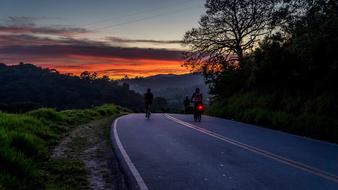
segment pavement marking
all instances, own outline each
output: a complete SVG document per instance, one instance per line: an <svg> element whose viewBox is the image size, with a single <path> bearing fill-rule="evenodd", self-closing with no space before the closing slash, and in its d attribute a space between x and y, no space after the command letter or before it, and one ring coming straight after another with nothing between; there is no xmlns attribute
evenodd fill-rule
<svg viewBox="0 0 338 190"><path fill-rule="evenodd" d="M336 175L308 165L280 156L272 153L255 147L250 145L246 144L240 142L226 137L219 134L203 128L197 126L183 121L176 118L167 114L165 114L166 117L171 120L184 126L195 130L208 135L215 138L228 143L255 153L274 160L304 171L314 175L318 176L336 183L338 183L338 176Z"/></svg>
<svg viewBox="0 0 338 190"><path fill-rule="evenodd" d="M132 174L136 180L137 183L140 189L141 190L148 190L148 188L140 174L131 160L129 156L123 146L119 138L117 131L117 124L119 120L122 117L118 117L114 122L113 131L115 140L118 147L121 153L129 168Z"/></svg>

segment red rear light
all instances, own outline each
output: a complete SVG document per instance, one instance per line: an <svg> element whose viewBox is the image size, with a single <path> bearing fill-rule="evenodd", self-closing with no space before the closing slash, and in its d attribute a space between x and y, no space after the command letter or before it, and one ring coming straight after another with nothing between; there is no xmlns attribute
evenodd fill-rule
<svg viewBox="0 0 338 190"><path fill-rule="evenodd" d="M197 108L199 110L203 110L203 106L202 105L198 105Z"/></svg>

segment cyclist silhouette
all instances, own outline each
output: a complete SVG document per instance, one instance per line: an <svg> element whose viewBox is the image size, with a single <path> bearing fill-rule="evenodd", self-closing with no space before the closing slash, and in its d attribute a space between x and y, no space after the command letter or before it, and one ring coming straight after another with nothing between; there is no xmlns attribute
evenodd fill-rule
<svg viewBox="0 0 338 190"><path fill-rule="evenodd" d="M194 105L194 110L198 104L202 104L203 100L203 96L201 92L200 94L200 89L198 88L197 87L191 98L191 102L193 102L195 106Z"/></svg>
<svg viewBox="0 0 338 190"><path fill-rule="evenodd" d="M184 99L183 103L185 110L184 111L186 114L189 113L190 104L190 100L188 96L186 96L185 101Z"/></svg>
<svg viewBox="0 0 338 190"><path fill-rule="evenodd" d="M152 95L151 90L152 89L148 88L146 93L144 95L145 111L146 115L144 116L149 119L150 117L150 108L153 102L153 93Z"/></svg>
<svg viewBox="0 0 338 190"><path fill-rule="evenodd" d="M203 96L201 92L200 94L200 89L198 88L197 87L191 98L191 102L195 103L194 104L194 120L200 122L201 122L201 117L204 110L203 103Z"/></svg>

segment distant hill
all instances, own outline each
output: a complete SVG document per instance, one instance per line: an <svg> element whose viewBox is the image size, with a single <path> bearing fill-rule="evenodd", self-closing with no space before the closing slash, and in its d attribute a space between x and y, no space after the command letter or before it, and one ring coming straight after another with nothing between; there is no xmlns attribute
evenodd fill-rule
<svg viewBox="0 0 338 190"><path fill-rule="evenodd" d="M23 64L11 66L0 64L0 110L18 112L33 109L39 107L49 107L57 109L76 108L86 108L107 103L112 103L130 108L136 111L141 111L143 108L143 99L141 95L129 89L127 85L120 85L116 82L110 81L106 78L81 77L63 75L54 70L45 69L29 64Z"/></svg>
<svg viewBox="0 0 338 190"><path fill-rule="evenodd" d="M169 74L167 75L157 75L145 78L125 79L118 81L121 83L127 83L131 89L143 94L147 88L151 88L155 96L160 96L166 98L167 101L170 107L182 107L182 103L186 95L190 97L196 88L200 88L205 96L205 100L207 100L208 94L208 86L205 84L203 75L199 74L191 74L179 75Z"/></svg>

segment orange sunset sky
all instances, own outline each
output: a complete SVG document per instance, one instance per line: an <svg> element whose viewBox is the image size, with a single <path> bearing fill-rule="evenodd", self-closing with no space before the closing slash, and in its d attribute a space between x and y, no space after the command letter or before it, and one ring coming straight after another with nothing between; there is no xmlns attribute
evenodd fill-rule
<svg viewBox="0 0 338 190"><path fill-rule="evenodd" d="M117 0L102 0L98 1L86 0L33 1L17 0L5 0L0 2L0 63L11 65L17 64L21 62L34 64L46 68L55 69L62 73L72 73L77 75L84 71L95 72L100 76L105 75L115 79L121 78L126 75L130 77L143 76L149 76L159 74L182 74L190 72L187 68L181 66L184 61L182 53L187 49L181 45L181 41L186 31L197 26L200 16L204 11L204 0L177 0L169 1L147 0L131 0L127 1Z"/></svg>
<svg viewBox="0 0 338 190"><path fill-rule="evenodd" d="M75 64L62 64L62 61L53 63L53 61L49 62L49 64L41 64L42 67L46 67L50 68L51 66L62 73L71 73L77 75L84 71L95 72L100 76L106 75L114 79L117 79L125 77L125 75L132 78L138 76L143 76L143 77L156 75L159 74L166 74L171 73L180 74L184 74L188 72L187 68L181 67L182 61L162 60L137 59L137 60L122 59L106 58L102 58L83 56L69 56L73 58L68 58L68 63L73 62ZM81 61L81 65L75 63Z"/></svg>

